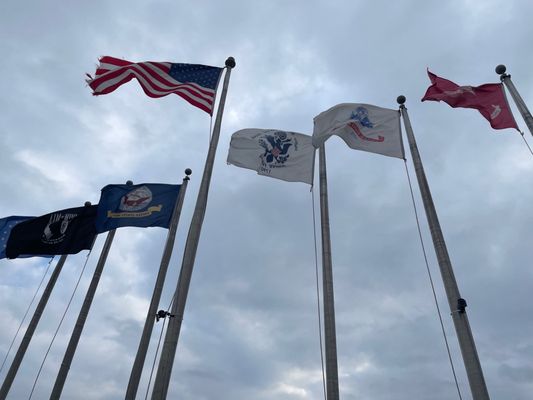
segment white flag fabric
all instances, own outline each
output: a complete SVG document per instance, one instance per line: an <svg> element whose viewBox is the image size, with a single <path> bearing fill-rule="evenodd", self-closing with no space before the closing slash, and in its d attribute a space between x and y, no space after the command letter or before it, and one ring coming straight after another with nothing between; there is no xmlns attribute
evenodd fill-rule
<svg viewBox="0 0 533 400"><path fill-rule="evenodd" d="M314 118L313 146L319 147L333 134L340 136L350 148L404 159L404 152L401 134L400 121L400 114L398 110L388 109L366 104L343 103L335 106L323 112Z"/></svg>
<svg viewBox="0 0 533 400"><path fill-rule="evenodd" d="M256 129L243 129L232 134L227 162L240 167L255 170L258 174L292 182L303 182L313 185L315 150L311 136L299 133L276 130Z"/></svg>

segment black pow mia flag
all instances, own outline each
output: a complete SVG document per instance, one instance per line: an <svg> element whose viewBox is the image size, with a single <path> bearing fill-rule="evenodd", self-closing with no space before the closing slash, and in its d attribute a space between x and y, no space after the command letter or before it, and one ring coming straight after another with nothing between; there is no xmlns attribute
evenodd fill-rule
<svg viewBox="0 0 533 400"><path fill-rule="evenodd" d="M16 258L20 255L53 255L74 254L86 249L91 249L96 235L95 221L97 210L97 205L61 210L17 224L12 230L7 243L6 252L7 258Z"/></svg>

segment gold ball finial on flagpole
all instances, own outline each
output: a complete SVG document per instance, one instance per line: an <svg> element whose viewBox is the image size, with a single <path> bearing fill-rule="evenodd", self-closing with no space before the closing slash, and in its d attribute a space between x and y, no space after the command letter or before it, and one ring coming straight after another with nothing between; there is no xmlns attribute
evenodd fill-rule
<svg viewBox="0 0 533 400"><path fill-rule="evenodd" d="M502 64L496 66L495 71L498 75L502 75L506 73L506 66Z"/></svg>
<svg viewBox="0 0 533 400"><path fill-rule="evenodd" d="M397 100L398 104L403 105L404 105L405 101L406 101L406 97L402 95L401 95L397 97Z"/></svg>

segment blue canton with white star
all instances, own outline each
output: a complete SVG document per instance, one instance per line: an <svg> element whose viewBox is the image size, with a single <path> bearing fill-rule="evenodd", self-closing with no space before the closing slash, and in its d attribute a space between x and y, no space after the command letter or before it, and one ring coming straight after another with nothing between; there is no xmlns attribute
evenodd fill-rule
<svg viewBox="0 0 533 400"><path fill-rule="evenodd" d="M174 79L180 82L184 83L188 82L197 84L203 87L210 89L215 90L222 70L222 68L196 64L172 63L169 75Z"/></svg>

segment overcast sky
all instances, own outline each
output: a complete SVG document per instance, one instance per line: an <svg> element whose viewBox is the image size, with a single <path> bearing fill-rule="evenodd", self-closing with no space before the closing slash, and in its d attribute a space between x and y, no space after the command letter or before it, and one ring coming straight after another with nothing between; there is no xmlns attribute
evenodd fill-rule
<svg viewBox="0 0 533 400"><path fill-rule="evenodd" d="M462 297L467 300L470 321L491 399L527 400L533 392L532 211L533 157L518 133L510 129L495 131L478 112L420 100L429 84L426 69L464 86L498 82L494 67L503 62L527 104L533 110L533 4L529 1L253 1L97 1L83 2L2 0L0 9L2 95L0 101L1 188L0 215L38 215L99 200L100 189L108 183L141 182L181 183L185 167L193 170L160 308L167 308L173 293L208 147L210 117L173 94L161 99L148 98L133 80L110 95L93 97L83 78L86 72L93 74L99 56L108 55L134 61L168 61L223 66L227 56L235 57L205 218L169 390L169 399L302 400L323 398L316 287L312 196L308 185L275 180L225 163L231 134L242 128L274 128L312 134L313 117L335 104L352 101L397 109L396 96L404 95ZM341 399L398 400L458 398L422 254L403 161L349 149L337 136L326 142L340 392ZM166 230L122 228L117 233L64 389L63 399L123 399L166 237ZM9 399L26 399L86 260L87 252L69 256L10 392ZM0 260L0 355L2 360L48 264L45 259ZM105 238L102 234L91 253L78 290L46 360L32 399L48 398ZM471 399L468 384L420 198L409 153L406 148L423 234L463 399ZM156 325L137 398L144 398L162 322ZM513 103L515 117L531 146L533 138ZM15 350L0 375L3 380ZM318 184L314 191L318 218Z"/></svg>

